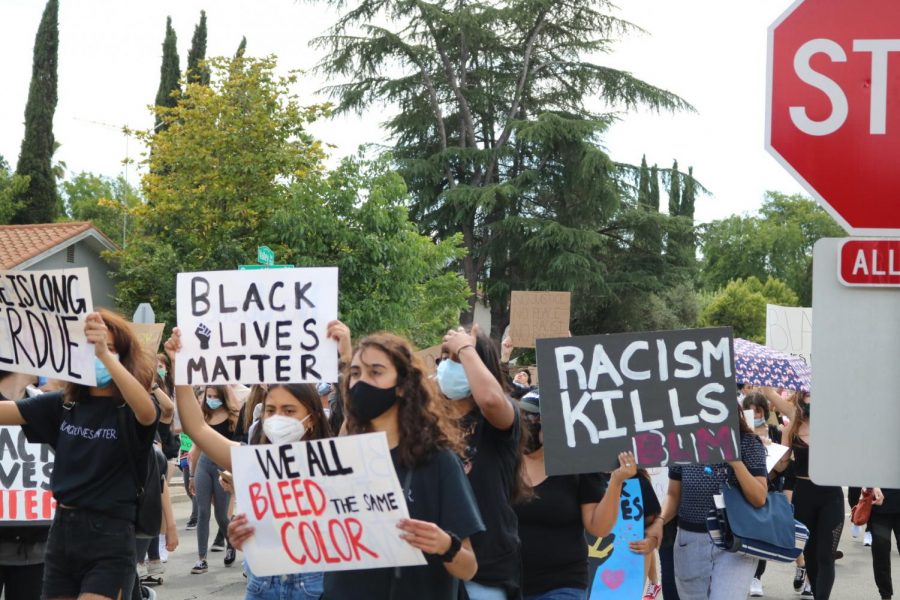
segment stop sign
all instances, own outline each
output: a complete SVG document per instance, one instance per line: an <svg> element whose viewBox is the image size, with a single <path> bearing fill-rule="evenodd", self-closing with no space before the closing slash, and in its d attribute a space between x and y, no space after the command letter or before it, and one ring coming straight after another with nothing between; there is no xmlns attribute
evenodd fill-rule
<svg viewBox="0 0 900 600"><path fill-rule="evenodd" d="M798 0L769 28L768 100L766 134L766 148L849 233L857 235L900 235L900 3L896 0Z"/></svg>

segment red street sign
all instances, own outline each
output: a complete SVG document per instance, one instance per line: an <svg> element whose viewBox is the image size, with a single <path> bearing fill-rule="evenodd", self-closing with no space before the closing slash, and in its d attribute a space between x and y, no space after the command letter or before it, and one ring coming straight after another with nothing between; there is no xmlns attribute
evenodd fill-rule
<svg viewBox="0 0 900 600"><path fill-rule="evenodd" d="M850 234L883 236L900 235L900 88L900 2L893 0L797 0L769 29L766 148L816 199Z"/></svg>
<svg viewBox="0 0 900 600"><path fill-rule="evenodd" d="M900 286L900 239L851 239L843 241L841 246L838 273L839 280L846 286L889 287Z"/></svg>

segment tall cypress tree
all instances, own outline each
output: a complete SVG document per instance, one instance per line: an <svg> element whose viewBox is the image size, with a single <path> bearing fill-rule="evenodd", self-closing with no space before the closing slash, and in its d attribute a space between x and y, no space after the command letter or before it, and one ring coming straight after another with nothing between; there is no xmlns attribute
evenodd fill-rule
<svg viewBox="0 0 900 600"><path fill-rule="evenodd" d="M681 197L681 178L679 173L677 160L675 160L671 169L669 199L669 215L674 217L680 215Z"/></svg>
<svg viewBox="0 0 900 600"><path fill-rule="evenodd" d="M17 199L22 203L13 218L14 223L22 224L51 222L55 220L59 204L55 180L52 169L52 157L56 146L53 131L53 119L57 102L57 74L59 38L58 33L58 0L48 0L35 39L32 77L25 112L25 132L15 174L22 176L30 176L29 186Z"/></svg>
<svg viewBox="0 0 900 600"><path fill-rule="evenodd" d="M234 58L241 58L245 55L247 41L245 35L241 41L235 54Z"/></svg>
<svg viewBox="0 0 900 600"><path fill-rule="evenodd" d="M165 38L163 44L163 54L160 75L160 82L155 102L155 106L174 107L177 103L177 99L171 95L173 91L180 89L179 84L180 73L179 58L177 51L177 37L172 25L171 17L167 17ZM158 115L155 129L159 130L164 124Z"/></svg>
<svg viewBox="0 0 900 600"><path fill-rule="evenodd" d="M206 59L207 32L206 17L205 11L201 11L201 16L200 21L196 26L193 34L191 47L188 54L187 63L187 81L190 83L198 83L202 85L208 85L210 80L210 72L207 66L200 63Z"/></svg>
<svg viewBox="0 0 900 600"><path fill-rule="evenodd" d="M650 184L649 193L650 203L649 205L651 210L655 212L659 212L660 204L659 173L657 164L651 168L650 175Z"/></svg>

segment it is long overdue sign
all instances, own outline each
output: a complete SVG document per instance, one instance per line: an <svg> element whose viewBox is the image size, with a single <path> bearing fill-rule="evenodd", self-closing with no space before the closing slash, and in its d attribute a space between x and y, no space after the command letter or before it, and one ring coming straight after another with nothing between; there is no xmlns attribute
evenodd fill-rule
<svg viewBox="0 0 900 600"><path fill-rule="evenodd" d="M244 545L244 553L254 574L264 576L316 571L331 571L417 565L425 564L424 555L399 537L398 521L409 516L405 498L394 469L385 434L374 433L281 445L244 446L232 448L232 462L237 504L255 530L255 535Z"/></svg>
<svg viewBox="0 0 900 600"><path fill-rule="evenodd" d="M0 271L0 369L25 374L40 375L90 386L96 385L94 347L88 343L84 334L84 325L87 315L93 311L88 268L44 271Z"/></svg>
<svg viewBox="0 0 900 600"><path fill-rule="evenodd" d="M328 322L337 318L338 272L336 268L291 269L179 273L177 279L177 306L178 324L182 332L182 350L177 354L175 384L274 383L332 381L338 380L337 345L326 336Z"/></svg>
<svg viewBox="0 0 900 600"><path fill-rule="evenodd" d="M541 387L541 411L547 473L551 475L611 471L618 466L617 453L632 450L641 466L648 467L695 463L704 464L740 459L738 412L735 395L731 327L688 330L604 335L537 340L537 356Z"/></svg>

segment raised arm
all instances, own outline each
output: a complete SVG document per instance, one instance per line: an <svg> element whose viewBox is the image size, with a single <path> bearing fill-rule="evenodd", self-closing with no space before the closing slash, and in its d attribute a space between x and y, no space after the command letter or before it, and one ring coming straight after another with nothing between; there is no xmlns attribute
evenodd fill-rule
<svg viewBox="0 0 900 600"><path fill-rule="evenodd" d="M507 431L512 427L515 421L515 408L505 394L500 384L481 359L476 349L477 336L479 328L476 323L469 334L462 328L449 331L444 340L444 348L450 353L451 357L456 356L464 369L474 401L487 421L498 430Z"/></svg>
<svg viewBox="0 0 900 600"><path fill-rule="evenodd" d="M584 528L595 537L604 537L610 534L618 519L621 493L625 481L637 474L637 464L631 452L623 452L618 455L620 467L611 473L608 485L601 502L582 505L582 519Z"/></svg>
<svg viewBox="0 0 900 600"><path fill-rule="evenodd" d="M218 465L231 471L231 448L240 444L223 436L209 426L204 419L200 406L190 386L182 385L176 385L176 400L183 431L188 435L196 446ZM173 365L175 364L175 355L181 349L180 330L175 328L171 336L165 344L165 349ZM192 461L191 475L195 474L194 465Z"/></svg>
<svg viewBox="0 0 900 600"><path fill-rule="evenodd" d="M85 325L85 335L88 343L93 343L96 357L104 364L123 398L132 410L138 423L145 426L153 425L157 418L157 410L149 392L113 355L108 346L108 329L100 314L95 312L87 315Z"/></svg>

